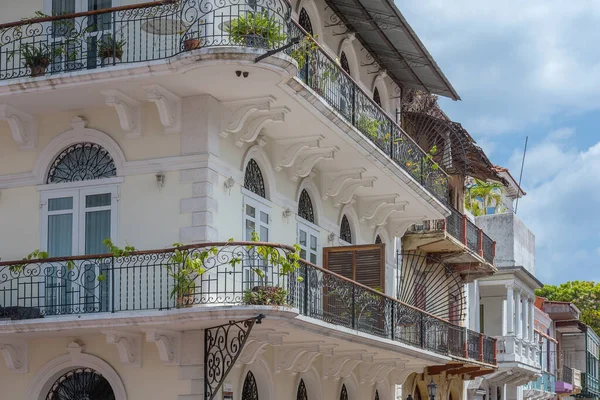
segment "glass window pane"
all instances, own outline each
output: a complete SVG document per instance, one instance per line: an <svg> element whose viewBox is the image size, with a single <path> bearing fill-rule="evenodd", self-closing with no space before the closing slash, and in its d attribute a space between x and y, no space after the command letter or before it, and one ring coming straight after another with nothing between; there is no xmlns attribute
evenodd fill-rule
<svg viewBox="0 0 600 400"><path fill-rule="evenodd" d="M266 213L261 211L260 214L260 219L262 223L268 224L269 222L269 215Z"/></svg>
<svg viewBox="0 0 600 400"><path fill-rule="evenodd" d="M111 194L109 193L104 193L106 194L87 195L86 198L86 208L109 206L111 205Z"/></svg>
<svg viewBox="0 0 600 400"><path fill-rule="evenodd" d="M310 249L316 251L317 249L317 237L313 235L311 235L310 238Z"/></svg>
<svg viewBox="0 0 600 400"><path fill-rule="evenodd" d="M306 251L303 249L301 249L300 254L300 258L304 260L305 258L306 260Z"/></svg>
<svg viewBox="0 0 600 400"><path fill-rule="evenodd" d="M73 198L71 197L65 197L63 198L59 198L49 199L48 202L48 211L71 210L73 209Z"/></svg>
<svg viewBox="0 0 600 400"><path fill-rule="evenodd" d="M299 244L304 247L308 246L307 245L307 233L301 230L299 232Z"/></svg>
<svg viewBox="0 0 600 400"><path fill-rule="evenodd" d="M260 240L264 242L265 242L269 241L268 228L261 226L260 229Z"/></svg>
<svg viewBox="0 0 600 400"><path fill-rule="evenodd" d="M255 218L256 214L256 209L253 207L249 205L246 205L246 215L250 217Z"/></svg>
<svg viewBox="0 0 600 400"><path fill-rule="evenodd" d="M316 265L317 263L317 255L313 253L310 253L310 261L311 263Z"/></svg>
<svg viewBox="0 0 600 400"><path fill-rule="evenodd" d="M252 221L247 219L246 222L246 229L245 236L246 234L245 240L249 241L250 240L252 239L252 233L255 232L255 223Z"/></svg>
<svg viewBox="0 0 600 400"><path fill-rule="evenodd" d="M73 233L73 214L62 214L60 215L52 215L48 217L48 233L47 250L50 257L56 257L73 256L73 243L72 245Z"/></svg>
<svg viewBox="0 0 600 400"><path fill-rule="evenodd" d="M105 210L103 211L87 212L85 216L85 254L101 254L107 251L103 242L105 239L110 238L110 232L111 210Z"/></svg>

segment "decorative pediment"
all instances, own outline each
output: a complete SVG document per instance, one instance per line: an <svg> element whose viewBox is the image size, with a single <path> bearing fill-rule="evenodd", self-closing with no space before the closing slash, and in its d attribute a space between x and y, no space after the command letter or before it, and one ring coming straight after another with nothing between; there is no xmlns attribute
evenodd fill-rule
<svg viewBox="0 0 600 400"><path fill-rule="evenodd" d="M135 100L121 92L116 90L102 91L102 93L106 99L106 105L113 107L116 111L119 119L120 125L124 132L126 137L131 138L140 137L142 134L142 110L141 103Z"/></svg>
<svg viewBox="0 0 600 400"><path fill-rule="evenodd" d="M7 368L14 373L28 373L28 344L26 340L14 339L0 339L0 351L4 358Z"/></svg>
<svg viewBox="0 0 600 400"><path fill-rule="evenodd" d="M280 123L285 121L285 114L289 112L288 107L280 107L278 108L272 108L266 111L257 111L251 114L251 115L247 120L240 132L235 142L238 147L243 147L245 143L250 143L256 140L264 127L271 123Z"/></svg>
<svg viewBox="0 0 600 400"><path fill-rule="evenodd" d="M330 172L326 172L322 174L322 180L323 194L322 199L326 201L329 197L333 197L338 195L346 183L351 180L357 180L362 179L362 175L366 170L362 168L360 169L356 169L341 171Z"/></svg>
<svg viewBox="0 0 600 400"><path fill-rule="evenodd" d="M34 149L37 143L38 131L37 122L36 118L32 115L17 109L10 105L4 103L0 105L0 120L4 120L8 122L14 141L16 142L20 149L27 150Z"/></svg>
<svg viewBox="0 0 600 400"><path fill-rule="evenodd" d="M182 125L182 102L181 98L168 90L158 85L151 85L146 88L147 99L156 104L158 111L161 123L163 125L165 134L174 134L181 133Z"/></svg>
<svg viewBox="0 0 600 400"><path fill-rule="evenodd" d="M300 373L308 371L317 356L321 354L325 355L329 355L333 354L333 349L336 345L306 342L305 342L303 343L284 344L275 348L275 372L278 373L282 371L290 371L294 373Z"/></svg>
<svg viewBox="0 0 600 400"><path fill-rule="evenodd" d="M265 97L223 102L223 131L220 136L226 137L231 134L238 133L244 126L249 117L255 113L261 111L269 111L271 107L271 103L275 101L275 97L269 96L270 97Z"/></svg>
<svg viewBox="0 0 600 400"><path fill-rule="evenodd" d="M295 161L302 152L311 149L319 148L320 142L324 137L321 135L316 135L314 136L309 136L275 140L275 146L273 166L276 171L280 171L284 168L287 168L293 166Z"/></svg>
<svg viewBox="0 0 600 400"><path fill-rule="evenodd" d="M133 333L117 331L105 331L104 334L106 335L107 343L116 345L117 347L120 359L123 364L129 366L141 367L142 349L142 335Z"/></svg>
<svg viewBox="0 0 600 400"><path fill-rule="evenodd" d="M373 188L374 182L378 179L375 177L367 177L360 179L353 179L346 182L343 186L339 194L335 197L335 201L334 206L339 207L342 205L350 203L352 201L357 190L362 187L366 187Z"/></svg>
<svg viewBox="0 0 600 400"><path fill-rule="evenodd" d="M292 181L297 181L302 178L309 176L318 162L322 160L333 160L337 151L339 151L339 147L333 146L332 147L314 148L305 150L299 155L295 164L290 170L290 177Z"/></svg>
<svg viewBox="0 0 600 400"><path fill-rule="evenodd" d="M166 364L177 365L180 359L181 337L181 333L176 331L160 330L146 331L146 341L148 342L155 343L157 347L160 359Z"/></svg>

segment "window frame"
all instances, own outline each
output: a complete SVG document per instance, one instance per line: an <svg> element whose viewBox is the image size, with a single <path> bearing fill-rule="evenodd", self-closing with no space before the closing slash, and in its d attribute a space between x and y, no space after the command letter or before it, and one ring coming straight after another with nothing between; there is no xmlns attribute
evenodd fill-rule
<svg viewBox="0 0 600 400"><path fill-rule="evenodd" d="M320 233L321 228L315 224L310 222L299 216L297 216L296 219L297 223L296 232L296 236L297 242L301 247L301 248L307 252L308 257L309 258L305 260L310 262L310 254L315 252L316 260L315 265L321 265L322 261L322 247L320 237ZM300 229L304 229L308 235L307 240L307 244L306 248L300 245ZM310 250L310 235L314 235L317 240L317 248L314 252Z"/></svg>

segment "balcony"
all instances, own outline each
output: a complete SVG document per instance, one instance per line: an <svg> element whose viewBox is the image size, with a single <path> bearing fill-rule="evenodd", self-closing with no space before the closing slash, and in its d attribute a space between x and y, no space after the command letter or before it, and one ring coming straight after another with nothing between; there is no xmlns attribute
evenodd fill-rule
<svg viewBox="0 0 600 400"><path fill-rule="evenodd" d="M563 366L562 371L560 371L558 378L555 385L555 390L557 394L569 394L574 393L575 374L579 375L578 380L580 382L580 372L571 368L567 366Z"/></svg>
<svg viewBox="0 0 600 400"><path fill-rule="evenodd" d="M549 399L554 397L555 393L555 376L544 370L537 379L537 380L529 383L524 391L524 396L531 398L542 399Z"/></svg>
<svg viewBox="0 0 600 400"><path fill-rule="evenodd" d="M581 372L581 383L582 391L576 396L578 397L591 398L595 398L600 396L600 383L599 379L595 376Z"/></svg>
<svg viewBox="0 0 600 400"><path fill-rule="evenodd" d="M495 366L495 339L462 328L324 269L304 261L289 274L284 274L285 267L269 265L265 260L291 260L292 248L268 243L248 242L223 242L169 249L139 252L117 256L109 254L21 261L0 263L0 317L7 325L13 320L33 320L68 315L119 313L177 309L192 312L210 311L219 306L249 306L267 305L297 309L301 315L339 327L343 327L457 359ZM265 251L270 252L269 258L265 258Z"/></svg>
<svg viewBox="0 0 600 400"><path fill-rule="evenodd" d="M485 276L494 272L495 242L464 215L452 207L448 206L452 214L443 220L433 220L425 221L421 224L415 224L408 230L404 245L409 250L419 250L431 253L446 253L445 262L452 264L459 264L454 268L458 271L467 268L471 276L478 272Z"/></svg>

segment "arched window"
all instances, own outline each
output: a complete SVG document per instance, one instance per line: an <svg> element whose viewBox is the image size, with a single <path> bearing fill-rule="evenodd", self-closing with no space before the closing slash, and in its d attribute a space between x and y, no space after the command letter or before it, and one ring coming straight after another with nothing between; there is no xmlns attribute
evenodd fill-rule
<svg viewBox="0 0 600 400"><path fill-rule="evenodd" d="M374 102L381 107L382 107L382 105L379 92L377 88L374 89L373 98Z"/></svg>
<svg viewBox="0 0 600 400"><path fill-rule="evenodd" d="M343 70L349 74L350 76L351 74L351 73L348 60L346 55L345 52L342 51L340 57L340 64Z"/></svg>
<svg viewBox="0 0 600 400"><path fill-rule="evenodd" d="M242 396L242 400L259 400L257 385L254 376L250 370L246 376L243 387Z"/></svg>
<svg viewBox="0 0 600 400"><path fill-rule="evenodd" d="M116 168L114 160L106 150L98 144L85 142L74 144L61 152L56 158L51 165L47 176L46 183L60 183L82 181L116 177Z"/></svg>
<svg viewBox="0 0 600 400"><path fill-rule="evenodd" d="M502 394L500 386L497 386L496 389L496 400L501 400L502 398Z"/></svg>
<svg viewBox="0 0 600 400"><path fill-rule="evenodd" d="M266 199L266 194L264 182L262 174L260 168L254 159L250 159L246 167L244 179L244 187L248 190Z"/></svg>
<svg viewBox="0 0 600 400"><path fill-rule="evenodd" d="M305 384L303 380L301 379L298 387L297 394L297 399L295 400L308 400L308 396Z"/></svg>
<svg viewBox="0 0 600 400"><path fill-rule="evenodd" d="M350 224L345 214L342 218L340 228L340 239L348 243L352 243L352 234Z"/></svg>
<svg viewBox="0 0 600 400"><path fill-rule="evenodd" d="M378 390L375 391L375 395L374 400L379 400L379 396L378 391Z"/></svg>
<svg viewBox="0 0 600 400"><path fill-rule="evenodd" d="M109 383L101 374L94 370L89 368L80 368L71 370L59 377L52 386L46 397L46 400L79 400L83 399L90 400L115 400L115 394Z"/></svg>
<svg viewBox="0 0 600 400"><path fill-rule="evenodd" d="M298 209L298 215L309 222L314 223L315 221L312 203L311 199L307 191L304 189L301 193L299 200Z"/></svg>
<svg viewBox="0 0 600 400"><path fill-rule="evenodd" d="M382 244L382 240L380 236L381 235L377 235L375 240L375 244Z"/></svg>
<svg viewBox="0 0 600 400"><path fill-rule="evenodd" d="M299 23L302 28L312 36L314 36L312 25L310 18L307 11L303 8L302 8L299 15Z"/></svg>
<svg viewBox="0 0 600 400"><path fill-rule="evenodd" d="M340 396L340 400L348 400L348 395L347 390L345 385L343 384L341 389Z"/></svg>
<svg viewBox="0 0 600 400"><path fill-rule="evenodd" d="M418 387L418 385L415 389L415 393L414 400L422 400L421 392L420 391Z"/></svg>

